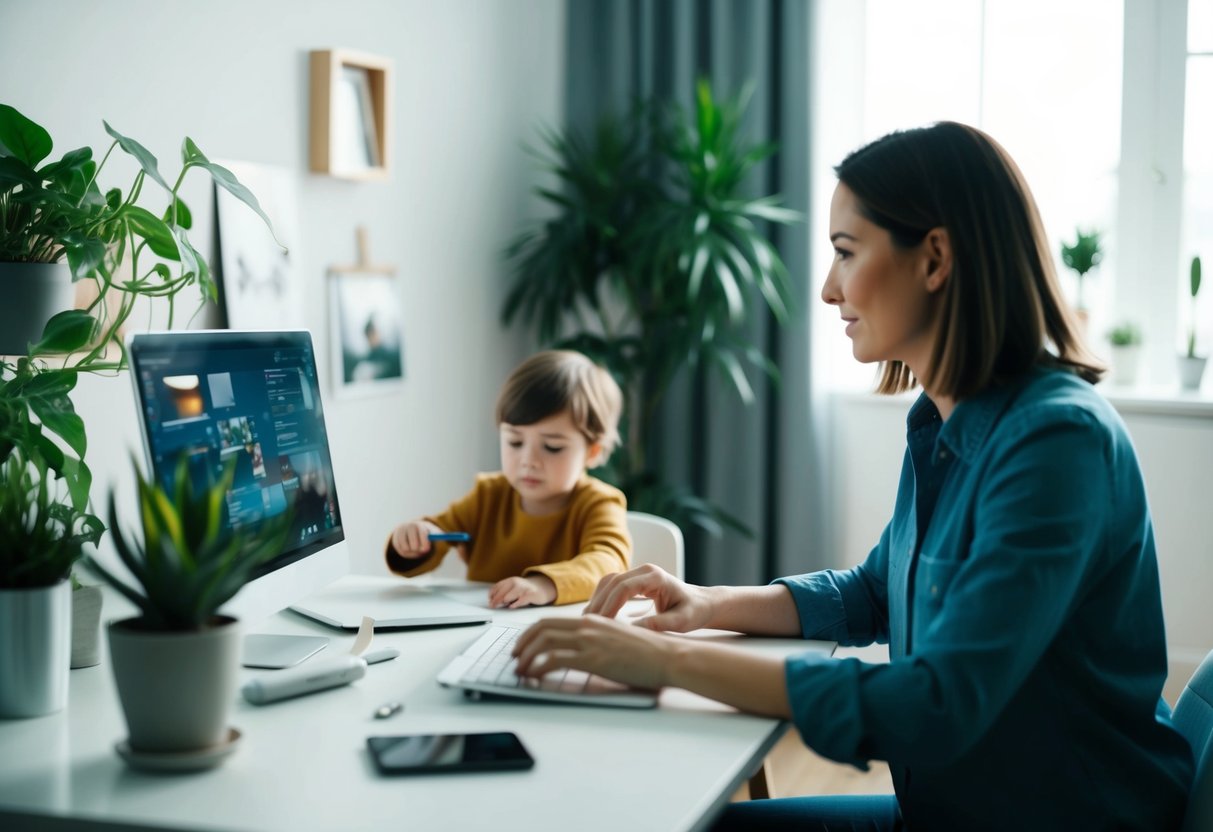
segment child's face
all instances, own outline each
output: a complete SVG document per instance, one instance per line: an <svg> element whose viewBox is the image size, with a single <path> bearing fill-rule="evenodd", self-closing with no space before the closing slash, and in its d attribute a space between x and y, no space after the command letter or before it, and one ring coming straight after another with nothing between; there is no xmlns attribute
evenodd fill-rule
<svg viewBox="0 0 1213 832"><path fill-rule="evenodd" d="M567 410L529 425L513 425L503 422L500 427L502 469L509 483L521 495L523 510L530 514L542 515L558 511L567 505L574 487L586 469L597 461L600 448L596 445L591 446L576 426Z"/></svg>

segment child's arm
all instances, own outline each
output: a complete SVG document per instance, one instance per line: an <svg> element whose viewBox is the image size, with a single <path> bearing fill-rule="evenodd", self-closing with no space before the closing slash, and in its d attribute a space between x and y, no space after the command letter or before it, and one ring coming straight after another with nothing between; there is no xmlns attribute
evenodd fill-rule
<svg viewBox="0 0 1213 832"><path fill-rule="evenodd" d="M574 550L578 553L568 560L531 567L525 570L522 576L529 578L543 576L550 580L556 588L555 605L588 601L602 576L628 570L630 563L632 547L626 519L626 499L622 493L611 486L591 478L590 485L579 494L568 510L579 515L573 519L581 531Z"/></svg>
<svg viewBox="0 0 1213 832"><path fill-rule="evenodd" d="M441 542L433 542L429 540L428 534L455 531L465 531L474 532L480 504L479 486L452 504L442 513L417 519L397 526L389 537L385 549L386 564L392 572L409 578L431 571L439 566L452 544ZM455 544L466 562L468 544Z"/></svg>

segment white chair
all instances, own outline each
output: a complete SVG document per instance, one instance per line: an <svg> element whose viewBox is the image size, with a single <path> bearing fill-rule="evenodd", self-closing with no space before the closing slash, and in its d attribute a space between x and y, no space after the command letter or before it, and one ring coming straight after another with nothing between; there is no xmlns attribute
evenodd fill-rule
<svg viewBox="0 0 1213 832"><path fill-rule="evenodd" d="M1196 765L1195 774L1182 832L1206 832L1213 829L1213 652L1209 652L1178 697L1173 714L1173 722L1192 747Z"/></svg>
<svg viewBox="0 0 1213 832"><path fill-rule="evenodd" d="M682 532L676 524L662 517L637 511L627 511L628 530L632 538L633 546L632 567L650 563L662 568L679 579L684 578L684 542Z"/></svg>

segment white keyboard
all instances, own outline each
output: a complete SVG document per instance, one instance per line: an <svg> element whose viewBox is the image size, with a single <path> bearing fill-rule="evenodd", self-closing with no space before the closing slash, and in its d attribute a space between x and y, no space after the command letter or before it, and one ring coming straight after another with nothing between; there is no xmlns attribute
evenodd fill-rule
<svg viewBox="0 0 1213 832"><path fill-rule="evenodd" d="M521 678L516 673L516 660L511 656L512 647L521 633L521 628L493 624L482 636L447 666L438 676L438 682L444 686L463 689L467 695L476 698L483 694L597 705L640 708L653 707L657 702L657 692L631 688L579 670L565 669L547 674L541 678Z"/></svg>

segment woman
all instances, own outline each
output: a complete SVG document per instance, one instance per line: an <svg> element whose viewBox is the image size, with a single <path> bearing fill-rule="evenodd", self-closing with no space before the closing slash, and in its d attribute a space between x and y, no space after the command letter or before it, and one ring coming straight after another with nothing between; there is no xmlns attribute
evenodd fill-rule
<svg viewBox="0 0 1213 832"><path fill-rule="evenodd" d="M829 226L835 255L821 298L838 309L858 361L884 363L878 391L892 394L921 383L924 391L907 417L907 448L893 517L863 565L781 579L764 588L689 586L649 566L603 579L582 620L545 620L527 632L516 647L521 672L535 676L566 665L642 686L681 686L748 711L793 719L806 744L832 759L863 767L871 758L889 761L897 795L853 798L798 798L734 804L725 812L720 828L787 828L962 829L1171 829L1180 824L1194 765L1186 742L1172 727L1160 693L1167 669L1156 557L1143 481L1128 434L1117 414L1092 388L1103 370L1084 348L1060 294L1036 206L1015 164L991 138L970 126L944 123L890 135L851 154L839 167ZM834 640L846 646L888 641L892 661L881 665L803 655L780 661L721 646L660 636L701 627ZM632 628L612 619L634 593L653 598L656 612Z"/></svg>

